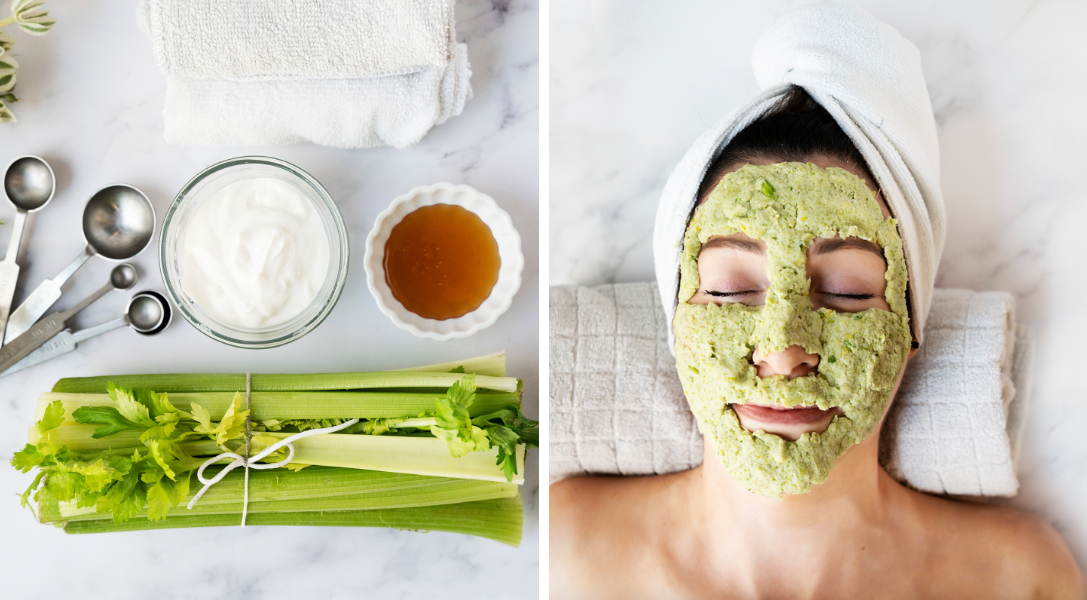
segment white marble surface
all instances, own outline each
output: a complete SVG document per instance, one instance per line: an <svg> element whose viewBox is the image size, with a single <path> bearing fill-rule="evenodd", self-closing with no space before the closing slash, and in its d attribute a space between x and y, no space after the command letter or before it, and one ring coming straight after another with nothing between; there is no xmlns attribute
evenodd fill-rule
<svg viewBox="0 0 1087 600"><path fill-rule="evenodd" d="M57 172L59 187L54 201L35 219L16 301L46 277L52 277L81 250L80 217L85 200L96 190L111 182L132 183L150 196L161 219L176 192L203 167L234 155L264 154L290 161L315 175L338 202L351 234L351 272L336 309L318 329L296 343L272 350L246 351L217 344L180 319L157 338L143 338L126 329L86 342L73 354L0 380L0 450L6 458L24 443L38 394L63 376L137 372L310 372L392 368L478 355L506 348L510 373L525 379L525 413L538 415L538 107L538 7L535 1L458 0L456 8L459 40L468 42L475 94L462 115L435 129L414 149L341 151L307 145L273 148L173 147L162 142L164 79L155 68L150 45L135 26L135 1L98 0L93 2L52 2L48 5L59 24L42 39L17 34L16 54L22 66L18 82L17 125L0 125L0 165L28 152L46 157ZM72 537L36 523L15 498L31 478L0 465L0 589L2 598L402 598L535 597L538 586L539 540L537 459L533 450L525 488L525 534L521 549L467 536L368 529L296 528L224 528ZM493 197L511 216L521 236L526 262L522 286L510 309L493 327L469 339L444 343L419 339L399 329L379 312L367 289L362 264L365 237L376 215L395 197L419 185L440 181L469 184ZM76 277L57 307L64 308L103 284L112 265L94 258ZM120 315L131 293L114 292L86 311L78 325L92 325ZM153 248L134 260L143 276L136 289L163 289ZM5 200L0 206L0 218L10 223L15 211ZM6 248L11 226L0 226L0 245Z"/></svg>
<svg viewBox="0 0 1087 600"><path fill-rule="evenodd" d="M1087 419L1087 393L1079 356L1087 329L1084 226L1087 210L1082 174L1087 158L1087 119L1083 107L1087 92L1087 39L1081 34L1087 11L1085 2L1018 0L915 3L869 0L856 3L895 27L919 47L939 129L943 186L948 212L947 243L938 277L938 286L1011 291L1018 299L1018 320L1036 327L1038 347L1033 398L1019 471L1021 490L1011 504L1052 522L1071 548L1081 566L1087 568L1087 449L1080 430ZM661 3L608 0L558 0L551 4L550 155L550 285L652 280L651 234L658 197L672 168L699 133L758 91L750 66L750 51L761 32L780 14L803 1Z"/></svg>

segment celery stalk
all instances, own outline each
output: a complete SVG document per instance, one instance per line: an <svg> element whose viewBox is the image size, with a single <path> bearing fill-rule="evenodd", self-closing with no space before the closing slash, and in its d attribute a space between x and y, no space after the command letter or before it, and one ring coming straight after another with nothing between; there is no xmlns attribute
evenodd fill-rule
<svg viewBox="0 0 1087 600"><path fill-rule="evenodd" d="M497 448L468 454L458 458L451 456L445 441L432 437L382 436L348 434L325 434L305 438L294 442L295 454L293 461L302 464L326 466L500 482L507 482L497 463ZM95 440L91 436L97 425L65 425L52 430L54 443L78 452L98 452L127 450L143 447L137 431L124 431ZM220 454L222 450L209 441L181 442L181 449L193 456L210 456ZM523 484L525 448L522 444L517 450L517 475L511 483ZM32 426L28 434L28 443L35 446L40 439L37 428ZM294 434L277 432L265 432L261 434L283 439Z"/></svg>
<svg viewBox="0 0 1087 600"><path fill-rule="evenodd" d="M463 367L464 372L497 377L506 377L505 351L503 350L492 354L462 360L424 366L396 369L396 371L448 372L458 367Z"/></svg>
<svg viewBox="0 0 1087 600"><path fill-rule="evenodd" d="M255 391L321 391L392 388L447 388L468 376L464 374L443 372L385 371L379 372L293 374L252 374L250 390ZM246 389L246 374L170 374L118 375L60 379L51 391L61 393L105 393L107 381L126 388L141 387L171 394L182 392L232 392ZM516 378L475 375L476 388L508 392L518 392L521 383Z"/></svg>
<svg viewBox="0 0 1087 600"><path fill-rule="evenodd" d="M512 498L424 507L349 511L271 513L253 514L247 517L247 525L257 526L266 525L388 527L399 529L440 531L473 535L490 539L516 547L520 544L523 526L523 509L521 499L518 495ZM63 525L66 533L93 533L215 526L235 526L240 524L240 514L196 515L171 515L157 522L137 517L118 525L109 520L71 521Z"/></svg>
<svg viewBox="0 0 1087 600"><path fill-rule="evenodd" d="M435 401L445 397L445 392L252 392L250 401L252 418L256 420L282 419L383 418L413 417L423 412L434 410ZM39 396L35 420L40 420L51 401L61 400L65 411L65 424L74 424L72 413L79 408L89 406L115 406L114 402L104 393L68 393L46 392ZM192 403L196 403L207 409L214 420L220 420L234 397L234 392L170 393L169 398L172 404L182 411L190 411ZM487 414L508 405L521 406L520 393L481 391L476 393L474 402L468 410L473 417Z"/></svg>
<svg viewBox="0 0 1087 600"><path fill-rule="evenodd" d="M294 460L301 464L308 464L437 476L505 482L505 476L496 463L497 448L467 454L458 458L451 456L445 441L431 437L412 437L333 434L308 437L294 442L295 450ZM520 444L517 448L517 474L511 482L519 485L524 483L524 468L525 446ZM283 439L292 434L265 433Z"/></svg>
<svg viewBox="0 0 1087 600"><path fill-rule="evenodd" d="M514 484L477 481L326 467L311 467L296 473L250 471L248 513L381 509L439 505L514 497L519 489ZM200 488L194 479L188 495L170 514L179 516L201 514L241 514L243 498L244 475L240 469L232 472L205 493L191 510L184 508ZM78 508L74 502L42 502L40 506L40 520L44 522L105 519L111 519L110 513L98 513L94 507ZM209 470L207 477L214 476L215 470ZM146 510L136 515L146 518Z"/></svg>

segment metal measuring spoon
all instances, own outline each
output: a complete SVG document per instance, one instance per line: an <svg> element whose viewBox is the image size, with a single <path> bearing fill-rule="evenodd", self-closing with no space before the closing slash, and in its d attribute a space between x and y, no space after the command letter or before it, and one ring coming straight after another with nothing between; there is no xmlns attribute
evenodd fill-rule
<svg viewBox="0 0 1087 600"><path fill-rule="evenodd" d="M95 193L88 202L83 213L82 228L87 245L82 253L55 278L43 281L17 309L11 313L4 337L4 344L9 343L31 327L61 295L61 286L91 257L97 254L108 260L118 261L130 259L143 251L149 244L153 235L156 217L153 207L147 197L134 187L122 184L116 184L104 188Z"/></svg>
<svg viewBox="0 0 1087 600"><path fill-rule="evenodd" d="M126 308L124 316L95 326L73 332L69 328L63 331L5 371L0 372L0 377L5 376L74 351L80 342L127 325L134 331L144 336L153 336L165 330L172 321L172 307L163 295L154 291L142 291L133 296Z"/></svg>
<svg viewBox="0 0 1087 600"><path fill-rule="evenodd" d="M66 328L65 322L113 289L129 289L137 282L136 269L131 265L126 263L114 267L110 275L110 282L74 306L62 312L54 313L46 317L8 344L0 348L0 372L5 371Z"/></svg>
<svg viewBox="0 0 1087 600"><path fill-rule="evenodd" d="M55 190L55 176L50 166L42 159L36 156L28 155L16 158L6 169L4 177L4 190L7 197L17 210L12 232L5 258L0 264L0 335L5 329L20 268L16 261L19 247L21 243L27 214L40 210L46 206L52 198Z"/></svg>

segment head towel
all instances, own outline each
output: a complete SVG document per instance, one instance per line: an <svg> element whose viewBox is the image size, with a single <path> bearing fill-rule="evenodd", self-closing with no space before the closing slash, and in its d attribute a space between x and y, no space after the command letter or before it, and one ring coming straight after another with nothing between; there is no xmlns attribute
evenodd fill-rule
<svg viewBox="0 0 1087 600"><path fill-rule="evenodd" d="M680 257L687 219L696 201L697 193L705 173L727 143L739 132L774 106L792 84L803 88L832 115L865 158L899 224L909 276L908 298L911 306L911 327L915 340L921 343L926 319L931 304L936 272L944 244L945 212L939 185L939 153L934 119L917 48L886 23L882 23L859 8L844 4L819 4L798 8L783 15L757 40L751 62L761 92L745 105L726 116L701 136L687 152L666 183L657 212L653 241L656 276L666 317L671 324L677 302ZM669 326L669 347L674 347L674 334Z"/></svg>

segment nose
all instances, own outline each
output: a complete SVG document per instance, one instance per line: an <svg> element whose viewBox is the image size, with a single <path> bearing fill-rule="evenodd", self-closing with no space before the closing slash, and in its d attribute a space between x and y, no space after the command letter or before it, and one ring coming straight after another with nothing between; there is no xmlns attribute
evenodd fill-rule
<svg viewBox="0 0 1087 600"><path fill-rule="evenodd" d="M752 357L752 361L756 368L758 377L763 378L781 375L786 375L790 379L806 376L814 372L819 362L819 356L805 352L799 345L791 345L783 351L764 353L761 348L756 348Z"/></svg>

